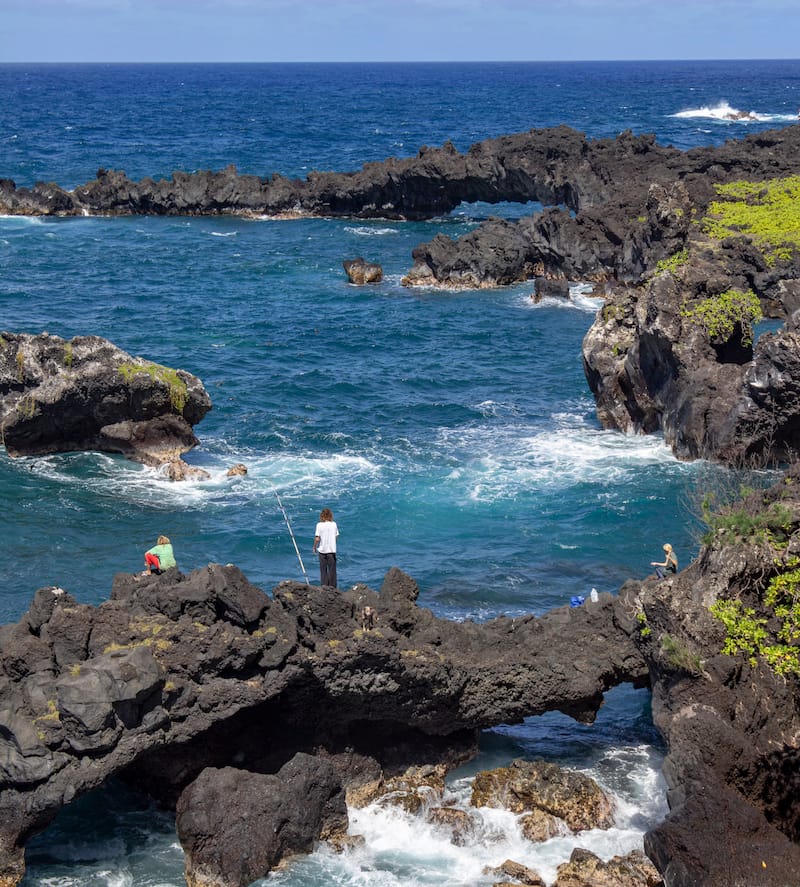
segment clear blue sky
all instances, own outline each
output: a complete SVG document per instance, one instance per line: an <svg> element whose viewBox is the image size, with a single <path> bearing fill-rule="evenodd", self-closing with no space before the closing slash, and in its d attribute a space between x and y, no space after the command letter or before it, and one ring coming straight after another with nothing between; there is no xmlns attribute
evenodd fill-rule
<svg viewBox="0 0 800 887"><path fill-rule="evenodd" d="M800 0L563 0L0 0L0 62L127 61L391 61L800 58Z"/></svg>

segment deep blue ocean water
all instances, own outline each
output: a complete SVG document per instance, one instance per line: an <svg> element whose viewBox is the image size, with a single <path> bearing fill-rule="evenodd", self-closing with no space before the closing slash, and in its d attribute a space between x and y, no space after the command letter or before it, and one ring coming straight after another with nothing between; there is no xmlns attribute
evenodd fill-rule
<svg viewBox="0 0 800 887"><path fill-rule="evenodd" d="M103 335L131 353L199 375L215 406L196 430L202 445L187 457L213 474L210 483L171 484L149 469L96 453L13 460L0 454L1 537L0 623L19 619L37 587L58 584L87 604L107 598L114 572L140 570L143 551L167 533L184 572L211 562L234 562L267 591L284 578L304 578L275 494L286 508L311 582L319 575L310 544L320 508L331 506L340 528L339 585L366 582L377 589L387 568L397 564L420 582L420 604L456 619L544 611L592 588L614 592L629 576L645 576L663 541L671 541L685 565L698 550L697 499L718 472L708 465L678 463L658 437L629 437L600 429L581 368L581 341L600 304L576 281L569 304L530 301L531 284L466 294L402 288L414 246L440 232L459 237L490 214L516 217L537 207L462 205L449 216L424 223L319 219L292 221L160 218L50 220L0 217L0 330ZM800 100L800 62L771 62L269 65L0 65L0 176L28 186L41 179L70 188L92 179L99 167L123 169L134 178L234 165L242 172L304 176L312 169L347 170L450 140L461 150L486 137L564 123L601 138L631 129L685 149L795 122ZM641 845L641 833L664 813L660 744L649 720L647 693L619 688L592 728L552 715L488 733L481 761L452 779L457 796L476 767L517 755L544 756L590 771L618 795L620 829L524 847L510 822L490 823L505 844L458 849L402 815L371 811L355 813L353 830L368 835L368 850L345 859L318 852L271 879L289 886L483 884L482 866L515 855L551 879L576 842L606 856ZM182 860L171 819L113 786L76 803L31 849L26 885L182 885ZM368 289L348 286L341 262L359 255L384 265L385 281ZM730 122L730 109L752 111L758 120ZM235 461L249 466L246 478L224 477Z"/></svg>

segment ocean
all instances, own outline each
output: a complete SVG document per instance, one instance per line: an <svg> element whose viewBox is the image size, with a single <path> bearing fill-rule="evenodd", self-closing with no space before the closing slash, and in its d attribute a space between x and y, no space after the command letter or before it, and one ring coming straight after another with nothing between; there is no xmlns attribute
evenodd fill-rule
<svg viewBox="0 0 800 887"><path fill-rule="evenodd" d="M203 380L215 407L195 430L202 443L186 460L211 472L210 481L172 484L153 470L106 455L86 452L15 461L0 453L0 493L3 503L0 622L17 621L40 586L60 585L85 604L107 599L115 572L136 572L159 534L169 535L184 573L212 562L235 563L266 592L283 579L319 581L311 544L319 510L330 506L339 526L339 584L380 586L385 571L398 565L420 583L420 604L447 618L484 620L500 614L542 613L592 589L615 592L628 577L645 577L664 540L673 543L683 567L699 551L701 493L721 480L719 468L676 461L659 437L629 437L600 428L582 370L580 344L601 303L580 280L573 281L569 301L531 301L532 283L475 293L401 287L414 247L441 232L457 238L491 215L513 218L537 211L538 206L463 204L447 217L411 223L333 219L249 220L230 218L0 218L0 331L104 336L132 354L192 372ZM241 173L303 177L313 169L342 171L451 140L460 151L485 138L563 123L600 138L630 129L687 150L798 121L800 61L711 62L213 65L0 65L0 176L23 186L46 180L70 188L90 181L99 167L124 170L132 179L235 165ZM351 832L367 835L367 847L342 857L321 849L265 880L285 887L463 885L490 884L482 868L510 857L536 868L549 884L575 845L607 857L641 846L642 834L665 814L663 748L651 722L648 692L621 687L610 693L595 725L585 727L555 713L485 732L479 759L451 775L449 792L464 803L472 773L518 756L543 757L588 772L616 796L616 828L530 845L521 840L514 818L485 810L485 837L471 848L456 848L413 816L372 808L351 812ZM183 861L172 818L127 787L112 784L73 803L29 848L25 887L183 885ZM384 282L361 289L348 284L341 262L359 256L384 266ZM248 475L229 479L226 469L241 461ZM751 120L729 120L736 110L752 112ZM281 503L299 547L298 559Z"/></svg>

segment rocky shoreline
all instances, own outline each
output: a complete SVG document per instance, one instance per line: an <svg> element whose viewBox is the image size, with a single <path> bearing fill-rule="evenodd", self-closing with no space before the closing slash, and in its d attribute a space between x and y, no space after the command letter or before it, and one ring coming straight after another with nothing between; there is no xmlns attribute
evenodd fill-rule
<svg viewBox="0 0 800 887"><path fill-rule="evenodd" d="M158 577L116 576L109 601L90 608L59 587L40 589L19 623L0 628L0 887L17 886L25 872L25 845L71 800L116 775L128 779L177 812L189 884L243 884L268 872L286 854L310 849L317 839L342 839L348 802L406 779L412 767L449 769L474 753L477 730L554 710L591 724L607 690L623 682L652 689L654 721L666 741L670 814L645 837L645 850L668 887L790 887L800 871L800 816L796 805L800 725L797 597L800 593L800 467L794 466L776 486L707 515L712 530L694 564L668 580L628 581L616 595L546 614L477 624L448 622L417 606L415 581L393 568L378 591L359 585L344 593L284 581L267 595L232 565L212 564L185 577L174 569ZM584 366L604 426L645 433L660 430L680 458L707 458L737 466L792 460L800 448L800 267L797 244L744 230L717 231L719 186L743 180L753 185L742 202L754 210L775 181L789 194L800 147L800 126L710 148L684 152L629 134L594 142L564 127L486 141L461 154L449 145L347 174L314 173L304 182L222 173L175 174L170 182L130 182L123 173L101 170L94 181L70 193L50 184L25 189L0 181L0 213L45 215L132 214L340 215L420 220L447 212L463 201L541 201L548 209L516 224L491 219L459 242L441 236L415 249L407 285L494 287L530 278L596 280L607 298L584 342ZM0 428L11 456L96 448L183 471L181 455L196 443L192 429L211 406L199 378L127 355L104 340L4 333L0 338ZM257 812L261 829L290 817L294 827L244 863L219 796L247 798L252 783L275 799ZM762 314L784 321L781 330L756 338L754 328ZM377 611L377 628L368 632L359 618L365 605ZM630 884L656 884L644 868ZM300 829L297 807L314 795ZM546 831L553 824L539 816L534 827Z"/></svg>
<svg viewBox="0 0 800 887"><path fill-rule="evenodd" d="M359 585L345 593L283 581L267 596L232 565L211 564L186 576L173 569L159 577L115 576L111 599L96 607L79 604L63 589L42 588L19 623L0 628L0 769L0 884L17 885L24 872L24 845L72 799L119 774L177 811L193 883L243 884L269 870L282 851L277 845L241 877L229 870L232 858L197 836L198 807L190 799L220 797L214 772L230 784L246 783L256 773L296 798L312 771L320 787L320 817L295 852L342 828L341 791L354 803L375 797L376 782L397 793L397 779L414 767L448 769L475 753L476 730L554 709L591 723L607 689L622 682L652 688L654 720L666 741L670 815L645 838L646 851L669 887L787 887L800 869L800 819L794 802L800 721L797 671L776 672L762 655L724 654L725 629L709 608L720 600L737 601L766 614L765 590L774 578L789 574L800 552L800 468L771 490L736 506L761 517L762 535L733 536L723 519L695 562L672 579L627 582L616 596L604 594L578 608L563 607L539 617L498 618L484 624L449 622L418 606L415 581L393 568L378 592ZM375 629L364 630L359 614L367 604L379 615ZM213 833L230 834L230 824L221 808Z"/></svg>
<svg viewBox="0 0 800 887"><path fill-rule="evenodd" d="M800 304L800 245L797 241L797 165L800 154L800 124L686 152L657 144L653 136L623 133L615 139L592 140L565 126L485 140L461 154L449 142L440 148L421 147L416 157L367 164L351 173L313 172L305 180L239 175L233 166L219 172L175 173L170 180L129 180L123 171L99 170L96 179L69 192L52 183L19 189L11 180L0 180L0 213L51 216L156 214L161 215L227 215L282 218L296 215L423 220L447 213L465 201L539 201L545 210L516 222L491 218L457 241L442 234L415 248L404 285L458 289L496 287L527 280L594 282L608 301L584 342L584 366L603 426L639 433L661 431L679 459L705 458L733 465L764 464L800 450L796 312ZM726 228L720 190L738 185L743 193L739 203L753 216L765 210L775 221L766 233L741 214ZM750 299L762 315L790 321L781 333L753 344ZM357 282L379 279L379 264L353 263Z"/></svg>

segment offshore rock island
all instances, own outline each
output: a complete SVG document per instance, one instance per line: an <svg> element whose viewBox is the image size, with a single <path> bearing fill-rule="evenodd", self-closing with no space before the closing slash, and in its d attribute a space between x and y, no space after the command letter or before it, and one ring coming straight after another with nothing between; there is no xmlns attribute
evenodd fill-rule
<svg viewBox="0 0 800 887"><path fill-rule="evenodd" d="M192 430L211 408L211 400L197 376L130 355L99 336L79 336L69 340L46 333L35 335L0 331L0 440L11 457L89 450L120 454L132 460L164 470L172 480L207 476L204 471L187 465L181 457L199 443Z"/></svg>

